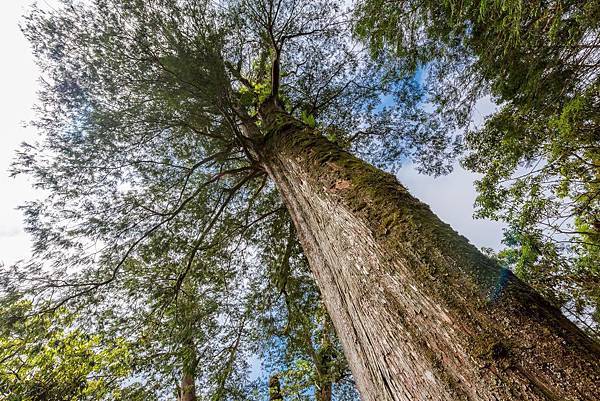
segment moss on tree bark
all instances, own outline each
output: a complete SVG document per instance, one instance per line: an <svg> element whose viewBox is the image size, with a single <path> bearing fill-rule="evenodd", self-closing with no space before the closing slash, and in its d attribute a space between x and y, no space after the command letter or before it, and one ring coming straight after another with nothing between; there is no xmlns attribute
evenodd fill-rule
<svg viewBox="0 0 600 401"><path fill-rule="evenodd" d="M344 151L311 129L279 112L268 120L273 128L258 152L263 165L275 182L291 215L328 310L340 338L363 400L600 400L600 348L558 311L510 272L501 268L434 215L428 207L410 195L394 176L383 172Z"/></svg>

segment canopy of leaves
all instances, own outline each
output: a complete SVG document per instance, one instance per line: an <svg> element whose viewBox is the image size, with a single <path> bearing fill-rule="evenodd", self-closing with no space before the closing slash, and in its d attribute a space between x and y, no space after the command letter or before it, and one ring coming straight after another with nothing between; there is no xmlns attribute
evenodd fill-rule
<svg viewBox="0 0 600 401"><path fill-rule="evenodd" d="M124 389L120 385L130 373L130 344L121 338L116 337L108 338L97 335L90 335L74 325L74 321L65 309L60 309L52 314L23 318L32 311L31 303L24 300L14 300L10 304L4 303L0 306L0 395L4 400L15 401L65 401L107 399L146 399L142 390L134 385Z"/></svg>

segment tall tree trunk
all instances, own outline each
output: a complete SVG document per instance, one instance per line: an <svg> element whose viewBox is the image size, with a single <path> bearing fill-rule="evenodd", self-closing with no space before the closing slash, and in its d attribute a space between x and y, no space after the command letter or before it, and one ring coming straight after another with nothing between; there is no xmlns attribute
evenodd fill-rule
<svg viewBox="0 0 600 401"><path fill-rule="evenodd" d="M291 215L327 308L344 349L363 401L468 400L600 400L600 348L558 311L508 271L500 268L434 215L427 206L411 196L395 178L348 154L310 129L272 109L263 108L261 113L267 126L274 127L258 151L263 165L275 182Z"/></svg>
<svg viewBox="0 0 600 401"><path fill-rule="evenodd" d="M188 373L183 373L180 388L179 387L178 401L195 401L197 400L195 388L195 377Z"/></svg>
<svg viewBox="0 0 600 401"><path fill-rule="evenodd" d="M195 344L191 338L185 339L185 352L182 356L183 365L182 368L182 376L180 386L178 389L178 401L197 401L195 382L197 366L198 362ZM189 330L188 335L192 332Z"/></svg>

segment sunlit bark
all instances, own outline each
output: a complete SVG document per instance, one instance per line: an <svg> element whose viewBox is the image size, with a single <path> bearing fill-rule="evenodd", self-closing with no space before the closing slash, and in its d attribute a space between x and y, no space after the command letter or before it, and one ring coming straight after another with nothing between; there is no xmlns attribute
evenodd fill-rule
<svg viewBox="0 0 600 401"><path fill-rule="evenodd" d="M271 133L260 151L263 165L275 182L291 215L337 333L342 343L363 401L407 400L600 400L600 348L543 299L508 271L500 268L434 215L428 207L411 196L393 177L348 154L310 129L292 120L273 106L263 109L264 120L271 124Z"/></svg>

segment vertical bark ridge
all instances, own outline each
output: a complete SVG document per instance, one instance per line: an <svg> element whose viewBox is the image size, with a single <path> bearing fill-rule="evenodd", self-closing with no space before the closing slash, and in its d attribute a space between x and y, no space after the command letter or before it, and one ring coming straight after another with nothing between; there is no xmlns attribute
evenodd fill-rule
<svg viewBox="0 0 600 401"><path fill-rule="evenodd" d="M500 268L434 215L428 207L411 196L393 177L348 154L308 128L299 129L298 124L289 123L268 138L261 152L263 165L277 185L295 224L302 244L347 357L364 401L460 400L600 400L600 375L599 348L555 309L509 272Z"/></svg>

